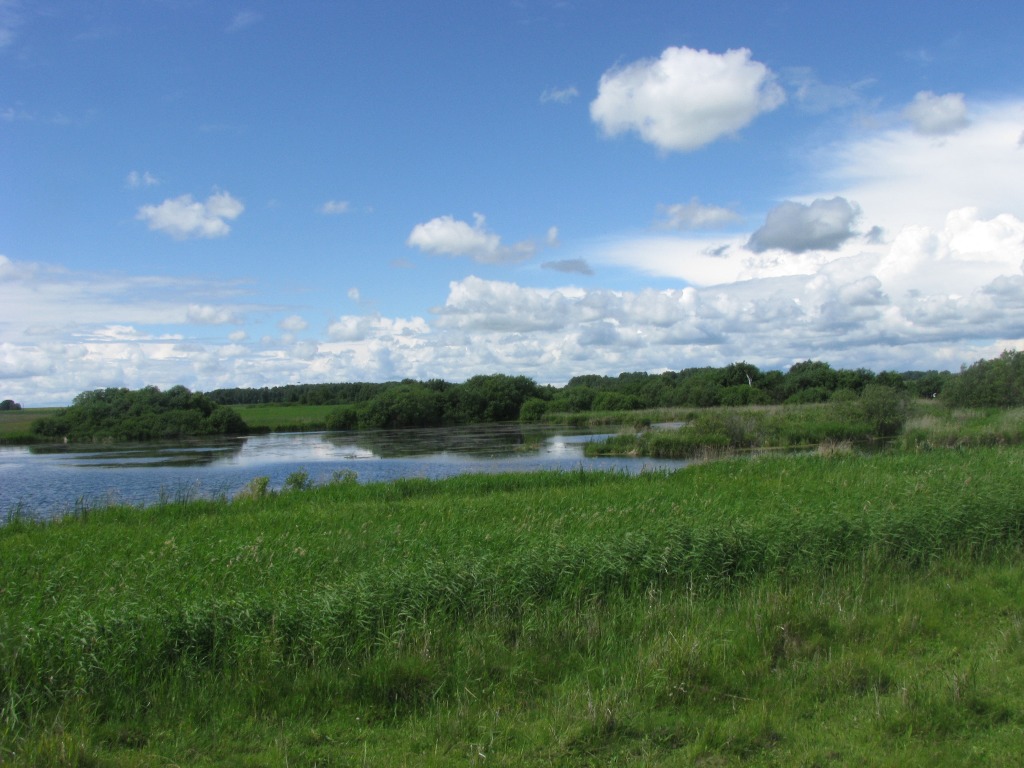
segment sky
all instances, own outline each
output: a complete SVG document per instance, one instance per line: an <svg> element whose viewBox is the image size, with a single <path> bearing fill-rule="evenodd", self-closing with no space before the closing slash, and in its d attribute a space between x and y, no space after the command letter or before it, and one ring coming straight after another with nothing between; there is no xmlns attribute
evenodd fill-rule
<svg viewBox="0 0 1024 768"><path fill-rule="evenodd" d="M185 386L196 391L320 382L446 379L502 372L561 387L574 375L670 370L748 362L770 371L810 359L871 371L950 370L1024 346L1024 67L1020 66L1024 5L1017 0L792 1L398 0L0 0L0 397L29 406L66 405L80 392L106 387Z"/></svg>

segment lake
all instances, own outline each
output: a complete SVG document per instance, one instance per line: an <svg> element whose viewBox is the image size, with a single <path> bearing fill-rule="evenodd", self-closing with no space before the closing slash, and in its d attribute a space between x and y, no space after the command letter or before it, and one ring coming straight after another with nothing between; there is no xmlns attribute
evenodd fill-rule
<svg viewBox="0 0 1024 768"><path fill-rule="evenodd" d="M647 470L676 470L688 462L645 458L587 458L582 454L585 442L607 436L581 430L514 424L488 424L454 428L273 434L238 438L168 443L95 446L0 447L0 522L14 513L35 518L48 518L109 504L149 505L166 499L231 497L255 477L268 476L272 490L281 488L289 474L305 471L314 484L329 481L335 472L354 471L360 482L378 482L415 477L437 479L465 473L493 473L542 470L574 470L639 472Z"/></svg>

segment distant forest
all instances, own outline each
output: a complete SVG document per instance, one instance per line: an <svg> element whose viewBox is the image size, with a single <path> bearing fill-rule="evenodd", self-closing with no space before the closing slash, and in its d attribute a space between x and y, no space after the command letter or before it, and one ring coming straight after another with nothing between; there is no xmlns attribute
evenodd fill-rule
<svg viewBox="0 0 1024 768"><path fill-rule="evenodd" d="M614 376L586 375L574 377L562 388L538 384L528 377L499 374L474 376L462 384L436 379L423 382L409 379L396 382L299 384L272 387L217 389L205 394L213 402L225 405L291 404L340 406L328 418L328 428L336 429L435 426L513 420L533 421L554 413L637 410L666 407L701 407L809 403L858 397L868 384L881 385L917 398L939 398L953 406L999 406L1024 405L1024 353L1008 351L997 359L980 361L956 374L944 371L873 372L867 369L835 369L826 362L809 360L795 364L788 371L764 370L743 361L722 368L702 367L654 374L635 372Z"/></svg>

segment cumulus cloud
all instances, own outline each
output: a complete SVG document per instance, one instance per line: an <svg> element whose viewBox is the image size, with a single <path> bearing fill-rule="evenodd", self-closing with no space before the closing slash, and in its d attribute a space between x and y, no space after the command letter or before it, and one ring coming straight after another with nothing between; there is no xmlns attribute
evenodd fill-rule
<svg viewBox="0 0 1024 768"><path fill-rule="evenodd" d="M598 96L590 105L591 117L609 137L631 131L637 132L643 140L667 151L692 151L723 137L735 134L762 113L773 110L785 102L785 94L768 67L751 59L751 52L746 49L729 50L722 54L682 47L669 47L655 60L643 60L606 72L600 79Z"/></svg>
<svg viewBox="0 0 1024 768"><path fill-rule="evenodd" d="M954 133L967 126L969 121L963 93L952 93L941 95L928 91L923 91L916 94L914 100L903 111L903 115L911 124L916 132L927 135L940 136Z"/></svg>
<svg viewBox="0 0 1024 768"><path fill-rule="evenodd" d="M574 87L568 87L566 88L553 88L547 89L541 94L540 99L541 103L551 103L551 102L564 104L571 101L579 96L579 91Z"/></svg>
<svg viewBox="0 0 1024 768"><path fill-rule="evenodd" d="M329 200L321 205L319 209L320 212L326 215L337 215L347 213L350 211L350 204L348 201L338 200Z"/></svg>
<svg viewBox="0 0 1024 768"><path fill-rule="evenodd" d="M813 250L835 250L855 234L852 228L860 213L858 206L841 197L829 199L817 199L809 205L787 200L768 212L764 225L752 234L746 245L752 252L759 253L771 249L778 249L797 254Z"/></svg>
<svg viewBox="0 0 1024 768"><path fill-rule="evenodd" d="M585 259L569 259L567 260L561 260L545 262L540 265L542 268L565 273L570 273L586 275L592 275L595 273Z"/></svg>
<svg viewBox="0 0 1024 768"><path fill-rule="evenodd" d="M244 210L244 205L227 192L215 192L204 202L196 202L190 194L166 200L160 204L143 206L139 209L136 218L147 223L151 230L165 232L176 239L224 237L230 232L229 221L236 219Z"/></svg>
<svg viewBox="0 0 1024 768"><path fill-rule="evenodd" d="M688 203L665 205L659 206L659 211L665 217L659 224L666 228L684 230L722 227L734 223L740 219L739 213L724 207L702 204L695 198Z"/></svg>
<svg viewBox="0 0 1024 768"><path fill-rule="evenodd" d="M407 239L407 245L435 255L467 256L480 263L495 264L522 261L531 258L537 250L535 243L525 241L509 246L502 245L500 236L486 229L485 216L475 212L473 225L446 215L415 226Z"/></svg>
<svg viewBox="0 0 1024 768"><path fill-rule="evenodd" d="M423 319L418 317L408 318L388 318L375 313L374 315L357 316L353 315L343 316L329 326L328 331L329 338L334 341L361 341L371 338L411 337L428 333L430 328Z"/></svg>

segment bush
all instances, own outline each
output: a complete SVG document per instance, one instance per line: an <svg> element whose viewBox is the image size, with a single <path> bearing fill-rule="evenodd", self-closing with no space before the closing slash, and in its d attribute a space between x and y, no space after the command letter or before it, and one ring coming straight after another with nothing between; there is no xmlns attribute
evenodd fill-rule
<svg viewBox="0 0 1024 768"><path fill-rule="evenodd" d="M891 387L879 384L870 384L864 387L859 403L864 418L870 425L875 435L879 437L893 437L902 431L909 414L909 402L906 394Z"/></svg>
<svg viewBox="0 0 1024 768"><path fill-rule="evenodd" d="M358 427L358 413L355 407L351 406L343 406L333 410L327 415L326 422L326 426L327 430L334 431L353 430Z"/></svg>
<svg viewBox="0 0 1024 768"><path fill-rule="evenodd" d="M520 421L527 422L535 422L540 420L548 410L548 403L543 399L534 397L526 400L521 407L519 417Z"/></svg>

